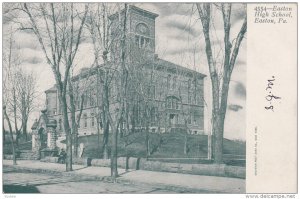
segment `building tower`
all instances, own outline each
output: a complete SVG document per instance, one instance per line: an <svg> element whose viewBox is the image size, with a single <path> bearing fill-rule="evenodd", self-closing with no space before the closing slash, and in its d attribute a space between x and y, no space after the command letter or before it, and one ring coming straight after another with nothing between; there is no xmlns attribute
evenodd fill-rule
<svg viewBox="0 0 300 199"><path fill-rule="evenodd" d="M130 62L135 63L138 61L145 61L145 58L149 58L153 59L155 52L155 20L158 15L154 13L144 10L135 6L130 5L127 9L125 17L125 8L119 14L118 12L114 14L109 17L112 23L111 34L111 41L115 41L112 45L112 51L111 55L112 59L117 59L113 56L119 56L120 49L120 45L124 28L124 23L126 23L126 29L125 27L126 37L126 42L127 60L130 60Z"/></svg>

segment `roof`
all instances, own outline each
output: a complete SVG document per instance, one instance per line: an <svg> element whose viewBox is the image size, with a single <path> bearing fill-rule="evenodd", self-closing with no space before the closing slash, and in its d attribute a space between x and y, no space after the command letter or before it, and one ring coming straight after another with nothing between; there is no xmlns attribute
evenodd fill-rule
<svg viewBox="0 0 300 199"><path fill-rule="evenodd" d="M168 67L175 70L177 69L182 70L188 73L192 74L196 74L201 78L207 77L206 76L206 75L196 71L173 63L159 58L156 59L156 60L159 65L166 67Z"/></svg>
<svg viewBox="0 0 300 199"><path fill-rule="evenodd" d="M158 14L142 9L133 5L129 5L129 9L132 10L133 10L144 16L146 16L150 18L154 19L159 16ZM113 14L108 17L111 21L112 20L116 17L117 17L118 13L119 12L117 12ZM125 10L126 9L122 9L121 12L121 14L123 14Z"/></svg>
<svg viewBox="0 0 300 199"><path fill-rule="evenodd" d="M52 92L56 92L57 90L56 85L53 85L53 86L45 91L46 94Z"/></svg>
<svg viewBox="0 0 300 199"><path fill-rule="evenodd" d="M35 130L38 126L38 121L36 119L31 128L33 130Z"/></svg>
<svg viewBox="0 0 300 199"><path fill-rule="evenodd" d="M170 70L172 70L175 72L176 70L180 70L185 72L189 75L191 76L196 74L199 78L203 78L207 76L206 75L198 72L196 71L182 66L160 58L155 58L155 64L160 65L158 66L166 67ZM85 70L81 70L79 74L75 75L72 79L74 81L78 80L80 78L84 78L90 75L93 75L98 72L97 71L103 67L104 67L104 64L102 64L102 65L90 68L85 68ZM49 89L45 91L45 93L54 92L56 92L57 91L56 84ZM107 63L110 64L112 63Z"/></svg>

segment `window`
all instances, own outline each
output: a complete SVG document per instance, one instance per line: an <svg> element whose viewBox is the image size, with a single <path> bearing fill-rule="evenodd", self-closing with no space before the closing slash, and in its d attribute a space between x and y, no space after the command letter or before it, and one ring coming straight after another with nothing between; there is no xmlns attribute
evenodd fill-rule
<svg viewBox="0 0 300 199"><path fill-rule="evenodd" d="M167 108L171 108L172 106L172 104L171 106L172 102L170 98L168 99L167 100Z"/></svg>
<svg viewBox="0 0 300 199"><path fill-rule="evenodd" d="M135 38L135 43L138 48L148 48L150 45L150 39L143 36L136 35Z"/></svg>
<svg viewBox="0 0 300 199"><path fill-rule="evenodd" d="M59 129L61 132L62 128L62 119L60 117L59 122Z"/></svg>
<svg viewBox="0 0 300 199"><path fill-rule="evenodd" d="M155 100L156 97L156 89L154 84L152 87L152 95Z"/></svg>
<svg viewBox="0 0 300 199"><path fill-rule="evenodd" d="M191 104L192 99L191 101L192 98L191 93L192 92L188 91L188 104Z"/></svg>
<svg viewBox="0 0 300 199"><path fill-rule="evenodd" d="M153 86L149 86L147 92L148 97L152 99L156 98L155 97L155 93L156 95L155 91L156 93L155 86L156 85L151 85Z"/></svg>
<svg viewBox="0 0 300 199"><path fill-rule="evenodd" d="M135 43L138 48L147 48L151 45L148 44L150 44L150 40L149 35L150 37L150 31L147 25L143 23L138 23L140 24L137 24L135 32L136 32L135 39Z"/></svg>
<svg viewBox="0 0 300 199"><path fill-rule="evenodd" d="M194 104L197 104L197 80L195 77L194 84Z"/></svg>
<svg viewBox="0 0 300 199"><path fill-rule="evenodd" d="M140 24L137 24L136 28L136 32L139 34L145 35L149 35L150 33L150 31L147 25L143 23L138 23Z"/></svg>
<svg viewBox="0 0 300 199"><path fill-rule="evenodd" d="M138 100L140 100L138 97L137 108L137 123L140 124L141 122L142 115L141 114L141 110L140 101Z"/></svg>
<svg viewBox="0 0 300 199"><path fill-rule="evenodd" d="M151 124L153 125L155 122L155 108L152 108L150 113L151 117Z"/></svg>
<svg viewBox="0 0 300 199"><path fill-rule="evenodd" d="M93 90L96 90L92 88L90 91L90 106L95 106L96 102L95 104L95 91Z"/></svg>
<svg viewBox="0 0 300 199"><path fill-rule="evenodd" d="M191 80L189 78L188 83L188 92L191 88Z"/></svg>
<svg viewBox="0 0 300 199"><path fill-rule="evenodd" d="M89 106L92 106L92 90L90 89L88 89L87 96L89 104Z"/></svg>
<svg viewBox="0 0 300 199"><path fill-rule="evenodd" d="M136 46L139 46L139 36L136 35L135 38L135 42Z"/></svg>
<svg viewBox="0 0 300 199"><path fill-rule="evenodd" d="M145 46L145 41L144 37L140 37L140 43L139 47L142 48Z"/></svg>
<svg viewBox="0 0 300 199"><path fill-rule="evenodd" d="M53 115L56 115L57 111L56 113L56 108L54 108L53 111Z"/></svg>
<svg viewBox="0 0 300 199"><path fill-rule="evenodd" d="M80 128L80 119L77 125L77 128ZM76 121L78 121L79 117L79 115L76 116Z"/></svg>
<svg viewBox="0 0 300 199"><path fill-rule="evenodd" d="M191 116L192 118L191 113L189 113L188 118L188 124L191 124Z"/></svg>
<svg viewBox="0 0 300 199"><path fill-rule="evenodd" d="M176 88L177 78L175 75L173 78L173 90L177 89Z"/></svg>
<svg viewBox="0 0 300 199"><path fill-rule="evenodd" d="M174 97L172 100L172 108L175 108L176 99Z"/></svg>
<svg viewBox="0 0 300 199"><path fill-rule="evenodd" d="M86 91L84 94L84 98L83 101L84 99L83 103L83 107L87 107L88 96Z"/></svg>
<svg viewBox="0 0 300 199"><path fill-rule="evenodd" d="M85 129L87 126L87 114L84 114L83 116L84 124Z"/></svg>
<svg viewBox="0 0 300 199"><path fill-rule="evenodd" d="M91 126L94 127L95 125L95 120L94 113L91 113Z"/></svg>
<svg viewBox="0 0 300 199"><path fill-rule="evenodd" d="M168 97L166 101L166 108L173 109L179 109L179 102L177 98L175 97Z"/></svg>
<svg viewBox="0 0 300 199"><path fill-rule="evenodd" d="M168 75L167 80L167 89L169 90L170 89L170 85L171 75Z"/></svg>

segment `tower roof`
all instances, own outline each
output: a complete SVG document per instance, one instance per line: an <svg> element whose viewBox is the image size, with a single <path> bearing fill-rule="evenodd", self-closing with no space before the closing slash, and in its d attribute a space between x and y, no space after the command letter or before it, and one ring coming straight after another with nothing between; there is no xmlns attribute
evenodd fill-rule
<svg viewBox="0 0 300 199"><path fill-rule="evenodd" d="M142 9L133 5L129 5L129 9L132 10L133 10L140 14L144 16L146 16L150 18L154 19L159 16L158 14ZM118 16L118 12L115 13L109 16L109 19L112 20ZM125 10L126 9L122 9L121 12L121 14L123 14Z"/></svg>

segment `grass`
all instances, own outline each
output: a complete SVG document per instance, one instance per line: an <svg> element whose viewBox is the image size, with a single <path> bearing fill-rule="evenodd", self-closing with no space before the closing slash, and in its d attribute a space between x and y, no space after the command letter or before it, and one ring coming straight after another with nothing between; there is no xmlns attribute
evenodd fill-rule
<svg viewBox="0 0 300 199"><path fill-rule="evenodd" d="M161 134L153 133L149 133L150 141L150 149L151 153L150 158L186 158L190 159L201 158L207 158L207 135L187 135L187 154L184 153L185 134L180 132L174 132L172 133L167 133ZM125 136L122 138L118 137L118 156L142 157L146 157L146 137L145 133L138 132L134 134ZM87 136L79 137L79 143L84 143L85 147L84 157L97 158L101 158L101 154L103 153L103 147L102 140L104 136L100 135L100 145L98 145L98 135L89 135ZM224 139L224 154L226 154L224 159L237 159L241 157L245 158L246 147L244 142L238 142L226 139ZM109 146L111 146L111 134L109 140Z"/></svg>
<svg viewBox="0 0 300 199"><path fill-rule="evenodd" d="M19 139L19 146L17 147L17 151L20 150L31 150L32 148L31 136L29 135L28 134L28 139L26 142L25 136L21 134L20 138ZM12 151L11 140L9 136L6 136L6 139L4 143L3 141L3 153L6 154L12 154ZM15 141L14 143L16 144Z"/></svg>
<svg viewBox="0 0 300 199"><path fill-rule="evenodd" d="M184 154L185 133L179 131L175 132L161 134L153 133L149 133L150 143L150 149L151 155L149 156L150 160L156 160L168 162L189 163L211 163L211 161L204 160L207 156L207 135L187 135L187 154ZM118 156L123 157L125 156L146 158L146 133L138 132L133 134L120 137L118 137ZM245 166L245 161L246 147L245 142L240 142L227 139L224 139L223 144L224 162L231 165ZM103 135L100 135L100 145L98 145L98 135L89 135L85 136L79 137L79 143L84 143L85 149L82 157L98 158L102 158L103 150ZM31 142L27 142L22 138L20 141L20 145L19 150L31 150ZM6 154L11 154L11 144L7 141L3 147L3 152ZM109 138L109 154L112 139L110 133Z"/></svg>

